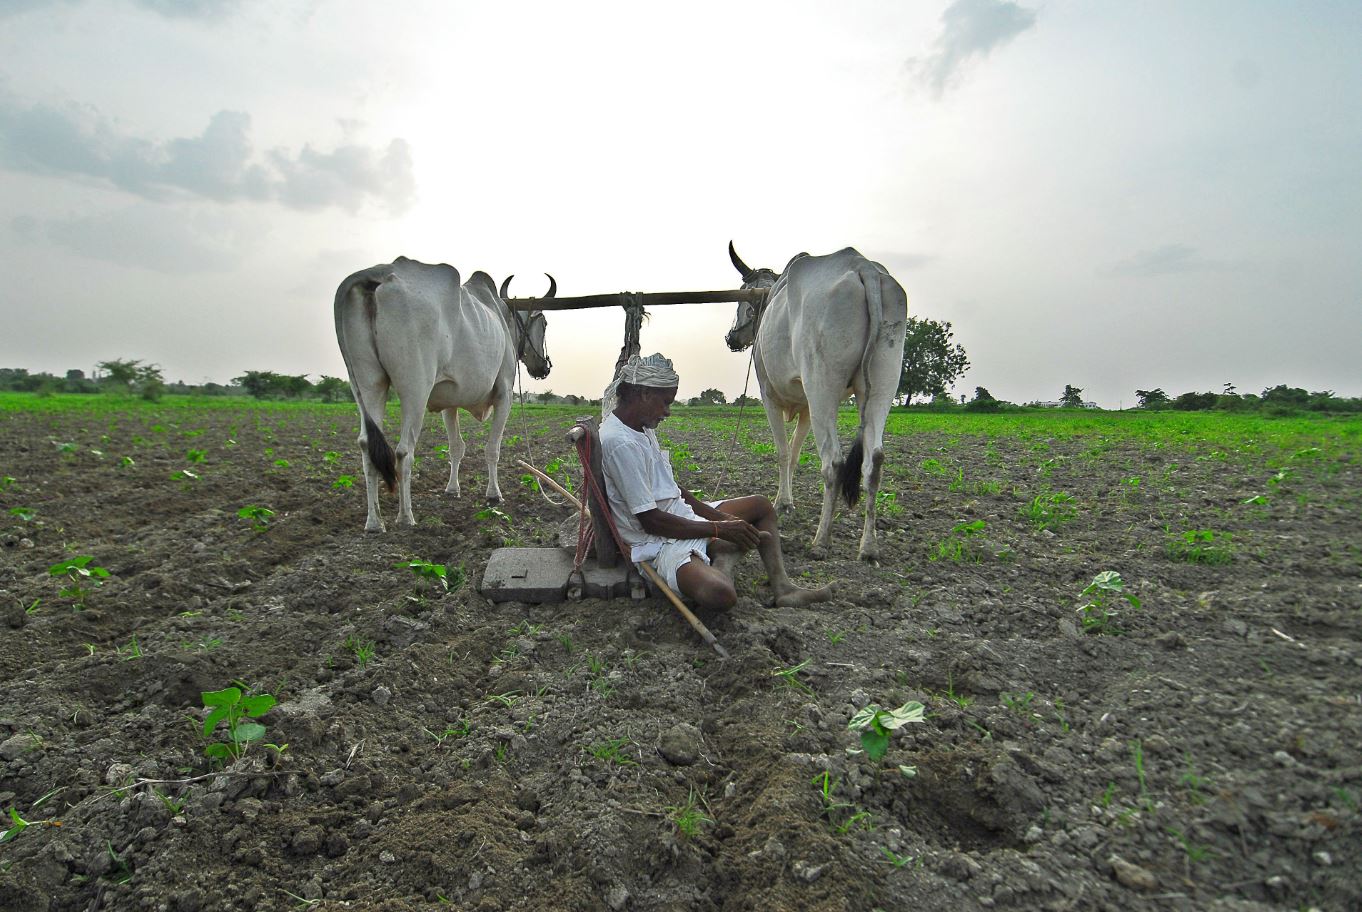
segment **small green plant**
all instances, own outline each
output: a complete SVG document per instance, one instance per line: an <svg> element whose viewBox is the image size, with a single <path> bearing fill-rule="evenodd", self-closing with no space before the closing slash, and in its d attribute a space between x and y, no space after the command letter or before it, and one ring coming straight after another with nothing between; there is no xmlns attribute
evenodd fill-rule
<svg viewBox="0 0 1362 912"><path fill-rule="evenodd" d="M980 562L980 556L974 546L974 542L981 536L987 524L981 519L959 523L954 526L947 537L938 542L933 553L927 558L931 561L942 560Z"/></svg>
<svg viewBox="0 0 1362 912"><path fill-rule="evenodd" d="M1009 709L1025 717L1031 717L1030 707L1035 697L1034 692L1017 693L1003 692L1000 696L1000 701Z"/></svg>
<svg viewBox="0 0 1362 912"><path fill-rule="evenodd" d="M345 490L351 488L355 481L354 476L346 474L342 474L333 481L331 487L335 490Z"/></svg>
<svg viewBox="0 0 1362 912"><path fill-rule="evenodd" d="M135 466L135 462L132 457L125 455L119 459L117 464L119 468L129 468Z"/></svg>
<svg viewBox="0 0 1362 912"><path fill-rule="evenodd" d="M1053 702L1055 716L1060 725L1061 732L1068 733L1071 727L1065 712L1065 707L1062 699L1057 697Z"/></svg>
<svg viewBox="0 0 1362 912"><path fill-rule="evenodd" d="M1102 808L1106 808L1110 807L1114 800L1117 789L1117 785L1114 781L1110 781L1099 798L1098 803Z"/></svg>
<svg viewBox="0 0 1362 912"><path fill-rule="evenodd" d="M1185 771L1178 781L1187 788L1189 801L1194 805L1203 805L1207 799L1202 789L1210 785L1210 779L1196 772L1194 761L1190 752L1184 752Z"/></svg>
<svg viewBox="0 0 1362 912"><path fill-rule="evenodd" d="M1214 851L1208 846L1193 843L1187 835L1181 831L1170 827L1167 831L1178 842L1185 854L1185 862L1188 875L1193 866L1214 856Z"/></svg>
<svg viewBox="0 0 1362 912"><path fill-rule="evenodd" d="M1133 609L1138 609L1141 603L1139 598L1125 590L1125 583L1117 571L1103 571L1095 576L1092 581L1079 595L1088 600L1076 610L1080 617L1080 623L1086 632L1096 634L1121 632L1114 626L1114 619L1117 613L1115 606L1117 599L1125 599Z"/></svg>
<svg viewBox="0 0 1362 912"><path fill-rule="evenodd" d="M336 451L328 451L323 454L323 462L327 465L334 465L340 460L341 454Z"/></svg>
<svg viewBox="0 0 1362 912"><path fill-rule="evenodd" d="M811 659L806 659L795 665L785 668L777 668L771 672L771 676L778 679L777 685L790 688L810 695L814 695L814 689L807 683L799 679L798 675L809 665Z"/></svg>
<svg viewBox="0 0 1362 912"><path fill-rule="evenodd" d="M12 825L7 829L0 833L0 844L13 840L29 826L33 823L22 818L15 807L9 808L9 815Z"/></svg>
<svg viewBox="0 0 1362 912"><path fill-rule="evenodd" d="M962 710L967 708L974 702L974 698L964 694L956 693L953 687L953 679L952 675L948 673L947 689L942 696L954 703Z"/></svg>
<svg viewBox="0 0 1362 912"><path fill-rule="evenodd" d="M61 597L74 599L77 610L84 610L87 596L101 585L112 574L105 568L92 564L93 556L82 555L59 562L49 567L49 576L66 577L67 583L58 593Z"/></svg>
<svg viewBox="0 0 1362 912"><path fill-rule="evenodd" d="M920 466L921 471L926 474L937 475L945 475L948 470L946 466L938 460L933 458L928 458L921 461Z"/></svg>
<svg viewBox="0 0 1362 912"><path fill-rule="evenodd" d="M1148 793L1144 757L1142 743L1139 739L1135 739L1130 742L1133 763L1135 767L1142 801L1147 811L1153 809L1152 799Z"/></svg>
<svg viewBox="0 0 1362 912"><path fill-rule="evenodd" d="M845 640L848 632L844 630L832 631L834 630L829 630L825 632L825 634L830 644L835 645L839 644Z"/></svg>
<svg viewBox="0 0 1362 912"><path fill-rule="evenodd" d="M186 453L186 461L193 463L201 463L206 461L207 454L206 451L198 449L189 449Z"/></svg>
<svg viewBox="0 0 1362 912"><path fill-rule="evenodd" d="M5 475L0 477L0 491L4 491L7 490L15 484L17 480L14 476Z"/></svg>
<svg viewBox="0 0 1362 912"><path fill-rule="evenodd" d="M36 514L35 511L27 507L17 506L9 509L8 514L13 516L24 522L31 522Z"/></svg>
<svg viewBox="0 0 1362 912"><path fill-rule="evenodd" d="M829 771L825 770L819 774L814 776L811 782L818 791L818 795L822 805L821 816L826 817L829 827L839 835L844 835L857 825L866 830L873 829L873 819L869 813L856 807L855 805L838 800L835 793L841 781L832 777Z"/></svg>
<svg viewBox="0 0 1362 912"><path fill-rule="evenodd" d="M880 851L895 868L902 868L911 863L916 862L916 867L922 867L922 857L906 856L901 856L886 847L881 846Z"/></svg>
<svg viewBox="0 0 1362 912"><path fill-rule="evenodd" d="M1194 563L1213 565L1229 564L1233 559L1233 548L1232 537L1229 532L1217 532L1213 530L1187 530L1169 540L1167 548L1169 555L1176 559Z"/></svg>
<svg viewBox="0 0 1362 912"><path fill-rule="evenodd" d="M627 766L637 765L635 761L623 755L622 751L634 742L627 737L622 737L592 744L585 749L596 759L608 764Z"/></svg>
<svg viewBox="0 0 1362 912"><path fill-rule="evenodd" d="M848 730L859 731L862 746L870 760L877 762L882 759L887 750L891 732L908 723L920 723L924 721L924 705L916 701L909 701L897 709L886 710L873 703L853 715L848 724Z"/></svg>
<svg viewBox="0 0 1362 912"><path fill-rule="evenodd" d="M263 506L253 505L249 505L241 507L237 512L238 517L250 522L254 531L261 534L268 529L272 517L276 515L273 510Z"/></svg>
<svg viewBox="0 0 1362 912"><path fill-rule="evenodd" d="M1064 492L1043 492L1034 496L1022 509L1022 513L1038 531L1052 529L1074 519L1077 513L1073 498Z"/></svg>
<svg viewBox="0 0 1362 912"><path fill-rule="evenodd" d="M902 514L905 510L898 501L898 496L896 492L880 490L876 496L876 506L878 514L892 518Z"/></svg>
<svg viewBox="0 0 1362 912"><path fill-rule="evenodd" d="M122 659L126 661L139 659L143 657L143 653L135 635L133 635L126 646L116 647L116 652Z"/></svg>
<svg viewBox="0 0 1362 912"><path fill-rule="evenodd" d="M226 722L228 740L224 742L215 742L205 746L205 754L221 761L236 761L246 754L250 742L262 740L266 730L263 724L253 721L268 712L276 703L276 699L270 694L245 695L239 687L231 686L222 690L202 693L201 697L204 708L211 710L203 722L202 733L205 738L211 737L219 723Z"/></svg>
<svg viewBox="0 0 1362 912"><path fill-rule="evenodd" d="M456 567L451 570L445 565L419 559L412 559L407 561L399 562L393 566L400 568L408 568L419 578L436 585L446 592L456 591L461 588L466 580L466 572L462 566Z"/></svg>
<svg viewBox="0 0 1362 912"><path fill-rule="evenodd" d="M359 667L365 669L376 653L376 645L373 641L364 639L351 635L345 639L342 646L353 654Z"/></svg>
<svg viewBox="0 0 1362 912"><path fill-rule="evenodd" d="M465 719L461 719L458 723L447 724L441 733L437 733L427 728L421 729L436 742L437 748L442 748L445 741L452 737L457 737L461 738L467 736L471 730L471 724Z"/></svg>
<svg viewBox="0 0 1362 912"><path fill-rule="evenodd" d="M688 839L698 835L701 824L715 822L709 817L705 816L700 807L702 799L698 801L693 786L689 791L686 803L678 806L670 806L665 808L669 818L683 837Z"/></svg>

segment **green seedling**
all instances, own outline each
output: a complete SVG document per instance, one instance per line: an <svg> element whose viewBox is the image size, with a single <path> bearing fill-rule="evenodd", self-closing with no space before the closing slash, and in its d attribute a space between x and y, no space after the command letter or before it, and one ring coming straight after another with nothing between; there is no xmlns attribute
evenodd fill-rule
<svg viewBox="0 0 1362 912"><path fill-rule="evenodd" d="M97 565L92 565L93 557L89 555L82 555L59 562L49 567L49 576L66 577L68 584L60 590L58 595L75 599L75 607L79 610L86 608L86 597L112 575L107 569Z"/></svg>
<svg viewBox="0 0 1362 912"><path fill-rule="evenodd" d="M787 668L779 668L772 671L771 676L779 679L778 686L787 687L811 695L815 693L810 685L799 679L798 675L809 665L811 659L806 659L795 665Z"/></svg>
<svg viewBox="0 0 1362 912"><path fill-rule="evenodd" d="M170 813L172 817L179 816L186 803L186 798L175 799L163 793L157 789L153 788L152 794L160 800Z"/></svg>
<svg viewBox="0 0 1362 912"><path fill-rule="evenodd" d="M8 490L11 487L16 483L17 479L12 476L7 475L3 476L0 476L0 491Z"/></svg>
<svg viewBox="0 0 1362 912"><path fill-rule="evenodd" d="M947 537L938 542L934 551L928 558L932 561L941 560L979 562L980 558L973 548L972 542L981 535L986 527L986 522L980 519L961 523L953 527Z"/></svg>
<svg viewBox="0 0 1362 912"><path fill-rule="evenodd" d="M9 509L8 514L15 517L24 522L31 522L36 514L33 509L25 507L13 507Z"/></svg>
<svg viewBox="0 0 1362 912"><path fill-rule="evenodd" d="M0 834L0 843L8 842L14 839L28 827L31 823L21 817L16 808L10 807L9 814L12 824L10 827Z"/></svg>
<svg viewBox="0 0 1362 912"><path fill-rule="evenodd" d="M1086 632L1096 634L1120 632L1113 623L1117 612L1115 605L1117 599L1125 599L1133 609L1138 609L1141 604L1140 599L1131 593L1125 591L1125 583L1117 571L1103 571L1095 576L1092 581L1080 594L1080 598L1086 598L1087 602L1076 609L1080 617L1080 622Z"/></svg>
<svg viewBox="0 0 1362 912"><path fill-rule="evenodd" d="M1148 793L1142 741L1135 739L1130 742L1132 754L1132 759L1136 770L1141 799L1147 810L1153 810L1153 801Z"/></svg>
<svg viewBox="0 0 1362 912"><path fill-rule="evenodd" d="M572 637L568 634L563 634L558 636L558 641L568 655L572 655L576 649Z"/></svg>
<svg viewBox="0 0 1362 912"><path fill-rule="evenodd" d="M328 451L323 454L323 462L328 465L334 465L340 460L341 454L336 451Z"/></svg>
<svg viewBox="0 0 1362 912"><path fill-rule="evenodd" d="M701 811L693 786L689 791L687 802L679 806L670 806L665 808L669 818L676 827L678 832L685 838L692 838L698 834L701 824L715 822Z"/></svg>
<svg viewBox="0 0 1362 912"><path fill-rule="evenodd" d="M186 453L186 460L192 463L201 463L206 461L206 451L198 449L189 449Z"/></svg>
<svg viewBox="0 0 1362 912"><path fill-rule="evenodd" d="M906 856L902 856L898 855L886 847L881 846L880 851L895 868L902 868L916 860L916 867L922 867L922 857Z"/></svg>
<svg viewBox="0 0 1362 912"><path fill-rule="evenodd" d="M457 591L466 582L466 572L462 566L456 567L451 570L445 565L419 559L412 559L407 561L399 562L393 566L400 568L404 567L409 569L419 578L436 585L446 592Z"/></svg>
<svg viewBox="0 0 1362 912"><path fill-rule="evenodd" d="M236 761L246 754L250 742L262 740L266 730L264 725L250 720L257 719L276 704L276 698L268 694L245 696L240 688L233 686L217 691L203 692L201 696L204 707L210 710L201 728L204 738L210 737L220 722L226 722L228 738L227 742L215 742L205 746L205 754L221 761Z"/></svg>
<svg viewBox="0 0 1362 912"><path fill-rule="evenodd" d="M1170 827L1167 831L1175 839L1184 851L1187 873L1190 874L1190 868L1195 865L1212 857L1215 853L1209 846L1195 844L1191 842L1189 837L1181 831Z"/></svg>
<svg viewBox="0 0 1362 912"><path fill-rule="evenodd" d="M1055 528L1074 519L1077 513L1073 498L1064 492L1043 492L1036 495L1023 507L1021 512L1038 531Z"/></svg>
<svg viewBox="0 0 1362 912"><path fill-rule="evenodd" d="M261 533L267 530L272 517L276 515L274 511L266 507L255 505L248 505L241 508L237 511L237 516L250 522L254 531Z"/></svg>
<svg viewBox="0 0 1362 912"><path fill-rule="evenodd" d="M24 610L26 614L31 616L36 613L41 603L41 598L35 598ZM22 605L22 601L17 603Z"/></svg>
<svg viewBox="0 0 1362 912"><path fill-rule="evenodd" d="M135 466L135 462L132 457L125 455L119 459L117 464L119 468L129 468Z"/></svg>
<svg viewBox="0 0 1362 912"><path fill-rule="evenodd" d="M891 518L901 515L904 510L902 506L898 501L898 496L896 492L882 490L876 493L876 509L879 514Z"/></svg>
<svg viewBox="0 0 1362 912"><path fill-rule="evenodd" d="M632 740L626 737L591 744L586 750L596 759L608 764L612 763L617 765L626 766L637 765L635 761L623 755L622 751L628 746L633 744Z"/></svg>
<svg viewBox="0 0 1362 912"><path fill-rule="evenodd" d="M171 478L173 480L185 482L192 482L198 480L199 475L188 469L183 469L176 472L172 473Z"/></svg>
<svg viewBox="0 0 1362 912"><path fill-rule="evenodd" d="M1184 753L1185 771L1178 781L1188 789L1188 797L1190 802L1195 805L1203 805L1207 799L1202 789L1210 785L1210 779L1200 775L1196 772L1193 758L1190 752Z"/></svg>
<svg viewBox="0 0 1362 912"><path fill-rule="evenodd" d="M839 644L845 640L848 633L847 631L834 631L830 630L825 632L828 640L833 646Z"/></svg>
<svg viewBox="0 0 1362 912"><path fill-rule="evenodd" d="M946 466L938 460L933 458L923 459L920 465L921 471L926 474L937 475L945 475L948 470Z"/></svg>
<svg viewBox="0 0 1362 912"><path fill-rule="evenodd" d="M1068 733L1071 727L1069 722L1065 714L1065 707L1062 699L1056 698L1053 702L1055 716L1060 725L1061 732Z"/></svg>
<svg viewBox="0 0 1362 912"><path fill-rule="evenodd" d="M335 490L345 490L353 487L355 479L352 475L342 474L333 481L331 487Z"/></svg>
<svg viewBox="0 0 1362 912"><path fill-rule="evenodd" d="M948 679L947 688L942 696L954 703L962 710L967 708L974 702L974 698L964 694L956 693L953 688L953 677L948 672Z"/></svg>
<svg viewBox="0 0 1362 912"><path fill-rule="evenodd" d="M1106 808L1110 807L1114 799L1117 788L1115 781L1110 781L1102 794L1098 799L1098 803L1101 807Z"/></svg>
<svg viewBox="0 0 1362 912"><path fill-rule="evenodd" d="M353 654L360 668L364 669L376 653L376 644L370 640L364 640L355 636L351 635L341 644Z"/></svg>
<svg viewBox="0 0 1362 912"><path fill-rule="evenodd" d="M1016 693L1003 692L999 695L1001 702L1009 709L1026 717L1031 717L1030 706L1035 697L1034 692Z"/></svg>
<svg viewBox="0 0 1362 912"><path fill-rule="evenodd" d="M286 468L290 467L290 462L286 459L280 458L273 461L273 465L278 468Z"/></svg>
<svg viewBox="0 0 1362 912"><path fill-rule="evenodd" d="M1211 530L1188 530L1170 539L1167 551L1173 558L1190 562L1212 565L1229 564L1233 559L1232 537L1230 533Z"/></svg>
<svg viewBox="0 0 1362 912"><path fill-rule="evenodd" d="M460 720L457 724L447 725L442 732L437 733L427 728L421 729L436 742L437 748L442 748L445 741L452 737L465 737L471 732L471 726L467 720Z"/></svg>
<svg viewBox="0 0 1362 912"><path fill-rule="evenodd" d="M909 701L897 709L886 710L873 703L853 715L848 724L848 730L859 731L862 746L870 760L877 762L883 758L887 750L891 732L910 722L923 723L924 705L916 701Z"/></svg>
<svg viewBox="0 0 1362 912"><path fill-rule="evenodd" d="M536 636L544 625L533 625L526 619L508 630L509 635L518 637L525 636Z"/></svg>
<svg viewBox="0 0 1362 912"><path fill-rule="evenodd" d="M143 653L135 635L133 635L126 646L116 647L116 652L125 661L139 659L143 657Z"/></svg>
<svg viewBox="0 0 1362 912"><path fill-rule="evenodd" d="M522 695L517 691L509 691L504 693L490 695L486 698L488 702L494 702L499 703L507 708L512 708L518 703Z"/></svg>

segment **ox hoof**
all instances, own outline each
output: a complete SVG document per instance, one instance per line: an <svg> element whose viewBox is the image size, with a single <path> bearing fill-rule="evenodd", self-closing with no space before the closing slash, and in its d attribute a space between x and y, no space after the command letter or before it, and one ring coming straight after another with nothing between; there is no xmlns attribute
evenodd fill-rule
<svg viewBox="0 0 1362 912"><path fill-rule="evenodd" d="M461 496L461 489L456 485L446 486L445 493L452 495L457 498Z"/></svg>
<svg viewBox="0 0 1362 912"><path fill-rule="evenodd" d="M794 506L793 502L784 503L779 502L774 506L779 517L787 517L794 513Z"/></svg>
<svg viewBox="0 0 1362 912"><path fill-rule="evenodd" d="M492 507L497 507L501 505L504 499L500 494L494 495L489 494L486 498L487 504Z"/></svg>
<svg viewBox="0 0 1362 912"><path fill-rule="evenodd" d="M880 563L878 553L874 551L863 551L858 556L859 560L878 567Z"/></svg>
<svg viewBox="0 0 1362 912"><path fill-rule="evenodd" d="M385 527L381 522L376 524L366 524L364 532L368 533L383 533L387 531Z"/></svg>

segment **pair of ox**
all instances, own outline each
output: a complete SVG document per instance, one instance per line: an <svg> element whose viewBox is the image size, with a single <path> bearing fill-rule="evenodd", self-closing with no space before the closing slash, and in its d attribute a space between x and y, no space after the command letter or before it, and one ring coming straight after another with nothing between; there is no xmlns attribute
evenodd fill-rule
<svg viewBox="0 0 1362 912"><path fill-rule="evenodd" d="M485 452L488 472L487 499L495 504L502 500L497 471L502 435L511 407L517 360L521 360L536 380L547 376L552 366L545 349L545 319L541 310L521 315L505 304L510 276L498 291L489 275L478 270L461 284L458 270L446 264L429 265L400 256L396 261L351 274L337 288L334 311L337 338L361 418L359 441L365 475L368 512L365 531L384 531L378 500L379 481L399 493L398 526L414 526L410 494L412 464L426 411L440 411L447 431L450 472L446 493L460 494L458 471L466 449L459 426L458 409L462 407L482 422L492 415ZM382 432L382 421L390 388L398 395L401 407L400 430L394 450ZM548 298L557 292L551 275Z"/></svg>

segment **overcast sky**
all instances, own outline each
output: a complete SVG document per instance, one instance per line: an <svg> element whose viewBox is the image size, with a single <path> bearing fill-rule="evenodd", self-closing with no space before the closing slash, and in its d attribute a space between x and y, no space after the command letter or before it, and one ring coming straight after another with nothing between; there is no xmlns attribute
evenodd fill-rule
<svg viewBox="0 0 1362 912"><path fill-rule="evenodd" d="M725 247L731 238L749 265L781 269L793 254L853 247L886 265L908 292L910 313L950 323L974 365L955 387L1017 402L1057 399L1068 382L1105 407L1133 404L1135 389L1259 391L1277 383L1362 396L1362 2L800 2L580 3L376 3L262 0L0 0L0 366L59 373L120 357L161 364L168 379L225 382L247 370L344 376L331 318L334 289L348 273L402 256L516 277L512 294L541 294L550 271L563 294L737 288ZM675 359L686 398L709 386L739 394L749 359L724 347L733 305L659 308L643 331L643 348ZM551 376L526 388L599 396L621 343L623 315L617 310L550 314Z"/></svg>

